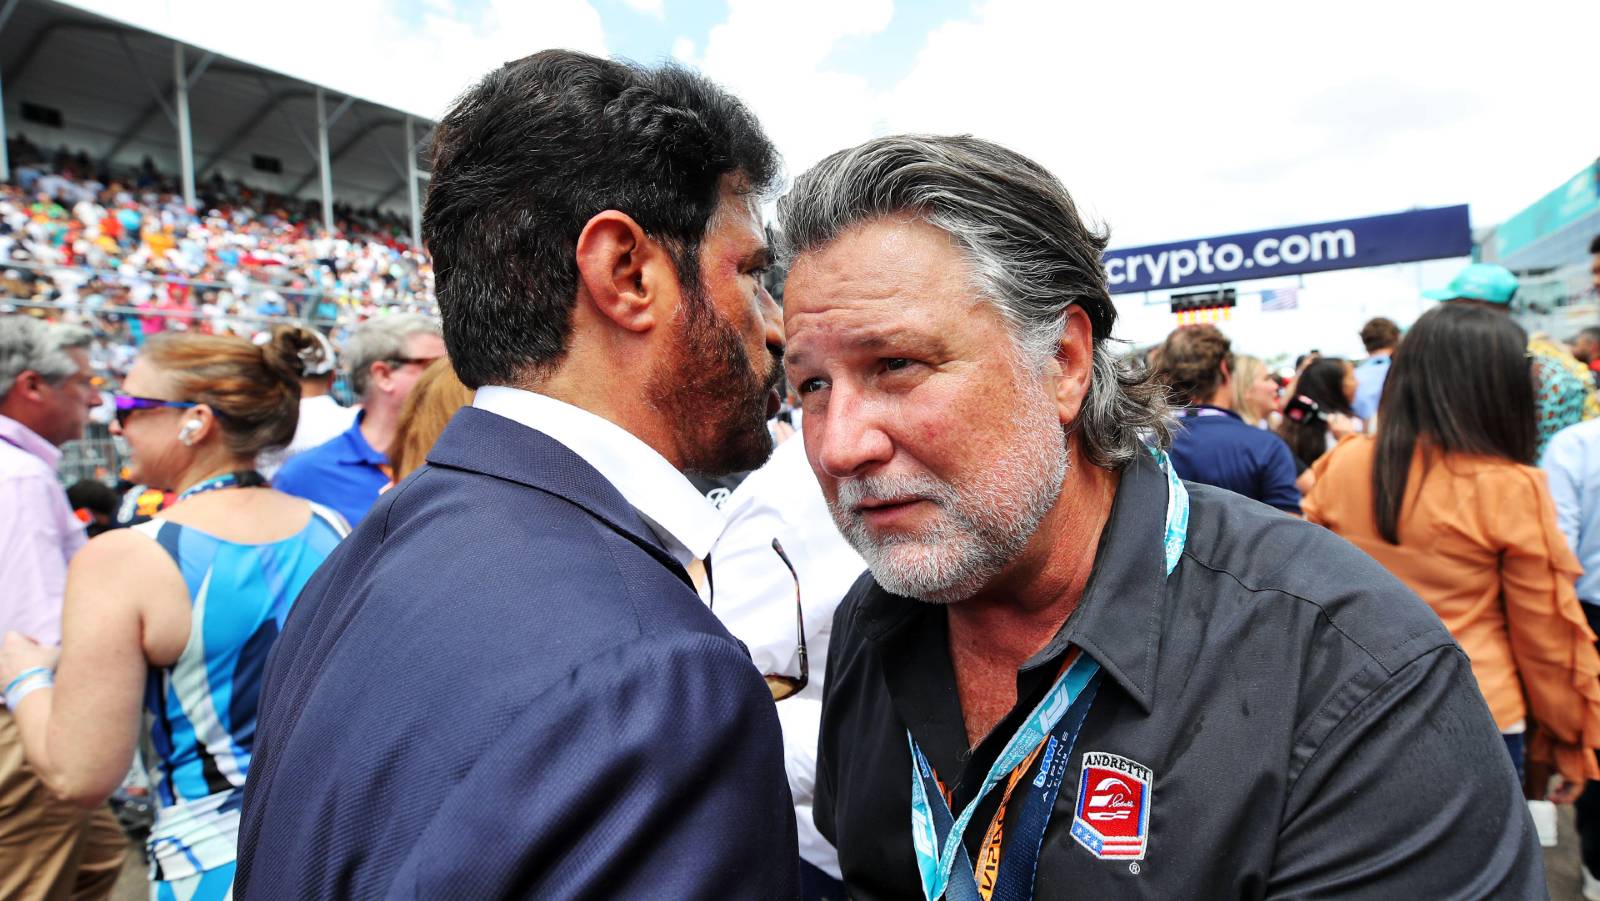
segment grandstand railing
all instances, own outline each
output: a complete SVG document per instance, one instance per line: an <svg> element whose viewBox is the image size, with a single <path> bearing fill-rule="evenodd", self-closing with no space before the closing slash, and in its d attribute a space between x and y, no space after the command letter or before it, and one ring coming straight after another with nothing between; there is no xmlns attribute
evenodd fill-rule
<svg viewBox="0 0 1600 901"><path fill-rule="evenodd" d="M129 272L118 269L96 269L91 267L62 264L49 264L15 260L9 260L0 265L4 269L16 269L48 274L60 272L74 272L83 273L109 281L125 282L130 281L157 282L224 289L232 291L246 290L267 291L303 295L334 293L320 287L302 288L266 282L247 281L240 283L201 279L144 271Z"/></svg>
<svg viewBox="0 0 1600 901"><path fill-rule="evenodd" d="M307 324L330 327L348 324L354 319L329 319L290 315L265 315L250 313L216 312L209 313L200 309L175 309L102 304L98 305L80 302L22 300L8 297L0 297L0 305L32 309L42 309L93 315L115 314L140 318L155 317L195 321L200 320L217 319L227 322L247 322L267 325L281 323Z"/></svg>
<svg viewBox="0 0 1600 901"><path fill-rule="evenodd" d="M109 431L109 425L91 423L86 427L84 438L62 444L62 456L57 469L58 476L63 486L69 486L83 479L94 479L112 487L116 486L124 460L116 441Z"/></svg>
<svg viewBox="0 0 1600 901"><path fill-rule="evenodd" d="M82 274L115 284L126 284L134 282L161 283L226 290L237 293L241 297L251 297L270 293L310 298L330 297L336 299L378 302L370 293L347 289L329 289L321 286L307 287L296 287L265 282L247 281L235 283L140 271L130 272L119 270L55 264L42 264L25 261L11 260L0 264L0 269L12 269L32 272L47 276L62 272ZM427 307L436 307L436 301L426 293L402 292L400 303L411 303ZM295 321L307 321L302 317L288 317ZM149 311L138 315L153 315Z"/></svg>

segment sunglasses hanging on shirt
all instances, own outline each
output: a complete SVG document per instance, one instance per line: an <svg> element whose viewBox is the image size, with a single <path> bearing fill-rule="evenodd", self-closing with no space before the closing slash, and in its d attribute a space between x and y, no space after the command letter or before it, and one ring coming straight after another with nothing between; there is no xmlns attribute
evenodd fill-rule
<svg viewBox="0 0 1600 901"><path fill-rule="evenodd" d="M782 548L780 543L776 538L772 540L771 546L790 573L795 583L795 601L797 632L797 641L796 652L799 672L798 676L767 674L763 677L774 701L780 701L798 694L806 687L809 681L809 669L798 575L792 563Z"/></svg>

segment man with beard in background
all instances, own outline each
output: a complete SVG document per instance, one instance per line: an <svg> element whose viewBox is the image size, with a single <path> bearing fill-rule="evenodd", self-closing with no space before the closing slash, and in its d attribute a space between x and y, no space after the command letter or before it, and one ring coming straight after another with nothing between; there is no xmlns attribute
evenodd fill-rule
<svg viewBox="0 0 1600 901"><path fill-rule="evenodd" d="M1170 431L1161 393L1128 367L1110 337L1116 319L1100 260L1106 238L1085 225L1061 183L1031 160L980 139L892 136L834 154L801 177L778 206L784 239L794 255L785 294L788 380L801 397L806 452L837 523L871 568L840 605L833 625L817 763L815 823L836 846L852 899L985 898L1545 897L1542 860L1511 764L1465 658L1429 608L1373 561L1330 533L1227 491L1177 479L1164 452Z"/></svg>
<svg viewBox="0 0 1600 901"><path fill-rule="evenodd" d="M794 897L798 887L795 829L773 700L746 652L713 617L708 554L724 522L681 473L756 468L773 449L763 413L775 412L783 342L778 308L761 284L771 256L759 216L760 197L777 176L776 151L738 100L676 66L650 69L552 50L500 67L468 92L438 126L423 232L434 259L446 343L456 372L477 397L451 421L421 468L385 494L303 592L269 663L239 843L237 893L241 898L450 897Z"/></svg>

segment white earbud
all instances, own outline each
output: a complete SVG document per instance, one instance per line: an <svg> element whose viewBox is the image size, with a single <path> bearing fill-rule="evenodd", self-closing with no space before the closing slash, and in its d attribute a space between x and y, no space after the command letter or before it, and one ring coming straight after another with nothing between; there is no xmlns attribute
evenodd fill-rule
<svg viewBox="0 0 1600 901"><path fill-rule="evenodd" d="M178 440L186 446L192 446L194 441L194 436L202 427L202 423L198 420L191 419L185 422L178 435Z"/></svg>

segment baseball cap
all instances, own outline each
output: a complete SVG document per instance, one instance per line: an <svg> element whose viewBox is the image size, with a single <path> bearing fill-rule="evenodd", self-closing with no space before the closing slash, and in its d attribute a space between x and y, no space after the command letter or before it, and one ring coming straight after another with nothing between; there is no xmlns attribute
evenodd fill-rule
<svg viewBox="0 0 1600 901"><path fill-rule="evenodd" d="M1517 291L1518 285L1517 277L1505 267L1487 263L1475 263L1466 267L1443 289L1437 289L1422 292L1424 297L1437 300L1469 299L1499 304L1509 304Z"/></svg>

